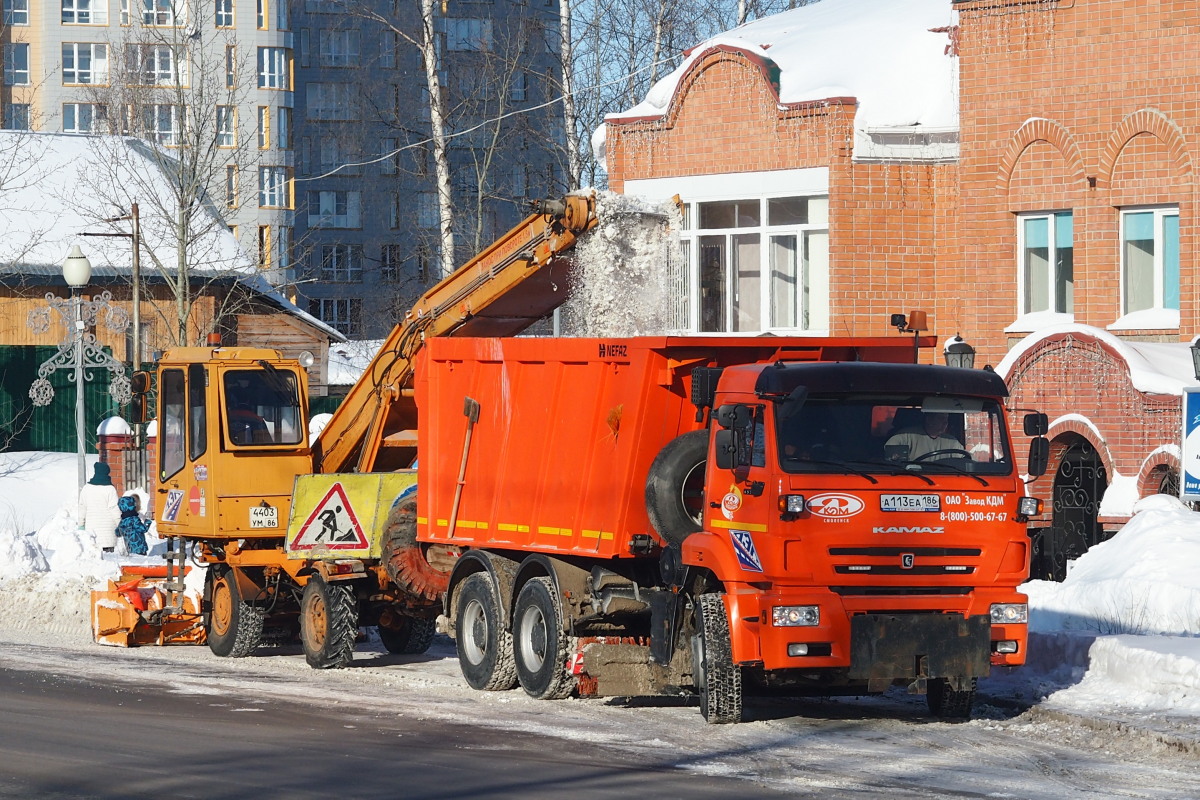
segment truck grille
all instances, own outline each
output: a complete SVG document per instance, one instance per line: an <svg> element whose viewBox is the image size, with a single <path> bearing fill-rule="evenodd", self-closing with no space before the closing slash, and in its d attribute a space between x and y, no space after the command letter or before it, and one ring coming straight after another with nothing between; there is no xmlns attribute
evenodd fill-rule
<svg viewBox="0 0 1200 800"><path fill-rule="evenodd" d="M837 547L829 548L829 555L834 556L898 556L902 554L912 554L918 557L977 557L981 555L981 550L977 548L920 547L910 548L889 546L887 547Z"/></svg>
<svg viewBox="0 0 1200 800"><path fill-rule="evenodd" d="M939 565L917 565L907 568L897 565L838 565L834 567L835 574L892 575L966 575L973 574L976 569L972 566L957 565L953 566Z"/></svg>
<svg viewBox="0 0 1200 800"><path fill-rule="evenodd" d="M830 590L841 596L961 596L971 594L975 587L949 586L917 587L887 586L882 587L862 586L832 586Z"/></svg>

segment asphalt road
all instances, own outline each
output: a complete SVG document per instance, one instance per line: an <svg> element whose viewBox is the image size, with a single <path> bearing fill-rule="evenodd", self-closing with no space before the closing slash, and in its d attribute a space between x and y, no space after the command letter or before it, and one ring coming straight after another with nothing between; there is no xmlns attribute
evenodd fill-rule
<svg viewBox="0 0 1200 800"><path fill-rule="evenodd" d="M5 798L305 798L609 798L711 798L784 796L743 780L708 776L655 766L587 743L422 720L343 713L297 702L259 701L249 696L173 694L153 687L131 688L128 683L97 682L54 674L6 669L0 672L0 797Z"/></svg>

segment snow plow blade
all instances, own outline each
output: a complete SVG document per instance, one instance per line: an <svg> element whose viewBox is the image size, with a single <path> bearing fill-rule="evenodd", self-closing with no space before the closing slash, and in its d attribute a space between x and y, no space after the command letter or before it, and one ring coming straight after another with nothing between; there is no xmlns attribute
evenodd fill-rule
<svg viewBox="0 0 1200 800"><path fill-rule="evenodd" d="M165 568L149 567L123 573L118 581L109 581L108 589L91 591L91 619L94 638L97 643L110 646L129 647L140 645L200 644L205 642L205 633L197 599L180 593L180 608L169 608L166 604L167 593L164 585L167 579Z"/></svg>

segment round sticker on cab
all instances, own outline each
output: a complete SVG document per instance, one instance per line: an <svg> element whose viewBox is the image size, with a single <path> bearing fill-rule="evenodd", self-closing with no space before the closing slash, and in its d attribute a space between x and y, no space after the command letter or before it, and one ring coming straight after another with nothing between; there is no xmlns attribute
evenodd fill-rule
<svg viewBox="0 0 1200 800"><path fill-rule="evenodd" d="M742 506L742 494L740 488L734 483L722 500L722 514L727 520L732 520L736 511Z"/></svg>

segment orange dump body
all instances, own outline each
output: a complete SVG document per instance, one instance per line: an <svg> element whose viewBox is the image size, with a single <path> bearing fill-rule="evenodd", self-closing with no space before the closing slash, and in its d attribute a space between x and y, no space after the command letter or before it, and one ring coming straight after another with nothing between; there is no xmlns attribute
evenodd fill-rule
<svg viewBox="0 0 1200 800"><path fill-rule="evenodd" d="M547 553L584 555L603 559L631 557L633 537L641 535L662 543L647 519L644 484L652 461L665 444L683 433L706 427L691 400L692 369L778 361L874 360L902 363L912 361L913 340L900 338L640 337L619 339L428 339L417 358L416 400L421 418L418 434L418 536L422 541ZM478 421L472 424L463 407L468 397L479 404Z"/></svg>

